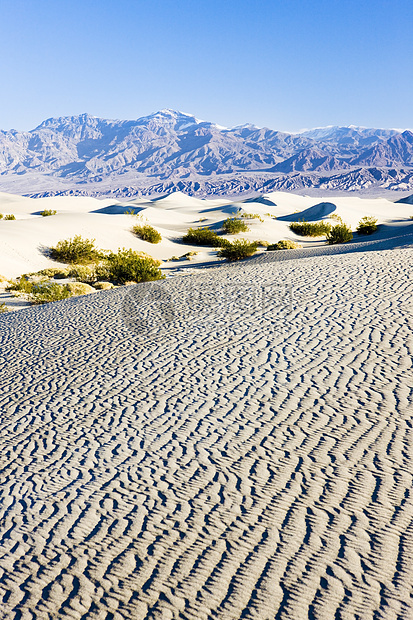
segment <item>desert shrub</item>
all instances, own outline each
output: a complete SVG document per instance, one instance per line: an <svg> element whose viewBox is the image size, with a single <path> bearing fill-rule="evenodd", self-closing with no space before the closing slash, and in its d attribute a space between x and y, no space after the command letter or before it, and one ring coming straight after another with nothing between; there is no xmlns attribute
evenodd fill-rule
<svg viewBox="0 0 413 620"><path fill-rule="evenodd" d="M133 216L136 215L136 210L132 208L131 208L125 211L126 216L127 215Z"/></svg>
<svg viewBox="0 0 413 620"><path fill-rule="evenodd" d="M64 288L69 292L71 296L76 296L83 295L95 292L94 288L88 284L83 282L70 282L63 285Z"/></svg>
<svg viewBox="0 0 413 620"><path fill-rule="evenodd" d="M52 216L52 215L56 215L57 211L55 210L47 209L43 211L39 214L43 217Z"/></svg>
<svg viewBox="0 0 413 620"><path fill-rule="evenodd" d="M329 218L336 221L341 222L342 222L342 218L337 214L335 213L331 213L333 214L330 214Z"/></svg>
<svg viewBox="0 0 413 620"><path fill-rule="evenodd" d="M36 304L40 304L47 303L55 301L59 301L63 299L69 298L71 294L69 290L63 286L53 282L43 282L37 284L32 287L31 296L32 301Z"/></svg>
<svg viewBox="0 0 413 620"><path fill-rule="evenodd" d="M68 277L73 278L79 283L83 283L90 284L97 281L96 267L97 266L93 264L89 265L72 265L68 272Z"/></svg>
<svg viewBox="0 0 413 620"><path fill-rule="evenodd" d="M347 242L353 239L353 235L351 229L346 223L341 223L334 226L327 235L327 240L328 244L338 244Z"/></svg>
<svg viewBox="0 0 413 620"><path fill-rule="evenodd" d="M238 239L231 242L227 241L227 243L223 246L219 252L219 256L225 258L230 261L240 260L252 256L257 250L258 246L256 242L250 242L244 239L238 240Z"/></svg>
<svg viewBox="0 0 413 620"><path fill-rule="evenodd" d="M270 245L268 241L264 240L256 240L257 246L259 247L263 247L268 248L269 244Z"/></svg>
<svg viewBox="0 0 413 620"><path fill-rule="evenodd" d="M108 280L124 284L127 282L141 282L157 280L164 278L159 267L161 262L143 253L136 252L130 249L119 249L117 253L110 253L107 258L108 264L108 272L109 276Z"/></svg>
<svg viewBox="0 0 413 620"><path fill-rule="evenodd" d="M79 235L77 235L72 238L65 240L59 241L56 246L50 249L50 255L55 260L66 263L86 263L95 261L101 256L98 250L95 246L95 239L84 239Z"/></svg>
<svg viewBox="0 0 413 620"><path fill-rule="evenodd" d="M267 251L284 250L295 249L300 248L303 246L302 245L293 241L289 240L280 240L279 242L274 244L268 245L267 250Z"/></svg>
<svg viewBox="0 0 413 620"><path fill-rule="evenodd" d="M186 234L183 238L183 242L193 245L206 246L212 246L217 247L220 243L220 239L216 232L208 228L200 228L196 229L192 228L189 228Z"/></svg>
<svg viewBox="0 0 413 620"><path fill-rule="evenodd" d="M16 220L16 217L12 214L8 214L4 216L4 220Z"/></svg>
<svg viewBox="0 0 413 620"><path fill-rule="evenodd" d="M358 234L362 235L363 234L368 235L372 234L378 230L377 222L377 218L370 216L366 216L360 220L356 229Z"/></svg>
<svg viewBox="0 0 413 620"><path fill-rule="evenodd" d="M0 213L0 220L3 219L4 216L2 216L4 215Z"/></svg>
<svg viewBox="0 0 413 620"><path fill-rule="evenodd" d="M162 239L161 235L156 229L151 226L146 224L147 225L135 225L132 230L139 238L143 240L154 244L159 243Z"/></svg>
<svg viewBox="0 0 413 620"><path fill-rule="evenodd" d="M242 232L246 232L250 230L247 224L240 219L234 218L227 218L223 224L223 228L226 234L236 234Z"/></svg>
<svg viewBox="0 0 413 620"><path fill-rule="evenodd" d="M19 293L23 293L30 294L32 291L34 283L29 281L27 275L22 275L20 278L13 281L7 286L7 291L13 291Z"/></svg>
<svg viewBox="0 0 413 620"><path fill-rule="evenodd" d="M300 236L317 237L323 236L328 234L332 227L330 223L324 221L316 222L307 222L303 220L301 221L291 223L289 227L291 231Z"/></svg>
<svg viewBox="0 0 413 620"><path fill-rule="evenodd" d="M8 308L4 302L0 302L0 314L3 313L5 313L9 311Z"/></svg>

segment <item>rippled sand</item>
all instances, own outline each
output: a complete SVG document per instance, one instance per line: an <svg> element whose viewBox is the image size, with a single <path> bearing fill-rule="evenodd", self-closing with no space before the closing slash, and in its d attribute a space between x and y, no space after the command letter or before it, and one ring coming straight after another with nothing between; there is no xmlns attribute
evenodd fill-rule
<svg viewBox="0 0 413 620"><path fill-rule="evenodd" d="M2 332L1 500L0 617L18 619L210 619L413 619L413 464L412 387L413 321L412 234L373 243L354 253L350 247L263 255L253 260L155 284L123 288L0 316Z"/></svg>

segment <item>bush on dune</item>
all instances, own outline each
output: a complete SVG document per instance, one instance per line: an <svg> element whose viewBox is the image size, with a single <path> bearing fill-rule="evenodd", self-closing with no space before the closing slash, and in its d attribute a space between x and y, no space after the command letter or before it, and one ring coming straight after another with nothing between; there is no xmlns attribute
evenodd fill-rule
<svg viewBox="0 0 413 620"><path fill-rule="evenodd" d="M39 214L43 217L52 216L52 215L56 215L57 211L55 210L47 209L43 211Z"/></svg>
<svg viewBox="0 0 413 620"><path fill-rule="evenodd" d="M36 304L50 303L48 302L58 301L69 298L71 294L69 290L63 286L53 282L44 282L33 285L31 292L31 300Z"/></svg>
<svg viewBox="0 0 413 620"><path fill-rule="evenodd" d="M9 214L4 216L4 220L16 220L16 218L13 214Z"/></svg>
<svg viewBox="0 0 413 620"><path fill-rule="evenodd" d="M234 218L227 218L223 224L223 228L226 234L237 234L241 232L245 232L249 231L248 225L240 219Z"/></svg>
<svg viewBox="0 0 413 620"><path fill-rule="evenodd" d="M161 262L143 253L136 252L131 249L119 249L117 253L111 252L107 258L108 280L122 284L129 282L143 282L163 279L164 277L159 267Z"/></svg>
<svg viewBox="0 0 413 620"><path fill-rule="evenodd" d="M137 225L133 226L132 230L134 234L136 234L139 238L143 240L154 244L158 243L162 240L162 236L156 229L146 223L145 225Z"/></svg>
<svg viewBox="0 0 413 620"><path fill-rule="evenodd" d="M95 239L84 239L79 235L77 235L66 240L59 241L56 246L50 249L50 254L53 259L65 263L85 263L92 262L101 257L101 254L95 246Z"/></svg>
<svg viewBox="0 0 413 620"><path fill-rule="evenodd" d="M252 256L256 252L258 248L258 244L255 242L249 242L244 239L238 240L238 239L231 242L227 241L221 249L218 254L221 257L225 258L230 261L234 261L243 259Z"/></svg>
<svg viewBox="0 0 413 620"><path fill-rule="evenodd" d="M280 240L278 243L272 244L267 247L267 251L285 250L301 248L303 246L302 245L293 241L289 240Z"/></svg>
<svg viewBox="0 0 413 620"><path fill-rule="evenodd" d="M303 236L314 237L318 237L327 235L330 231L332 227L330 223L324 221L316 222L306 222L305 220L291 223L289 227L291 231L298 235Z"/></svg>
<svg viewBox="0 0 413 620"><path fill-rule="evenodd" d="M359 235L369 235L375 233L378 229L377 221L378 221L376 217L371 216L367 216L362 218L358 224L356 230Z"/></svg>
<svg viewBox="0 0 413 620"><path fill-rule="evenodd" d="M351 229L348 225L344 223L340 223L333 227L327 235L327 240L328 244L336 244L345 243L352 240L353 236Z"/></svg>
<svg viewBox="0 0 413 620"><path fill-rule="evenodd" d="M196 229L192 228L189 228L186 234L183 238L183 242L189 244L193 245L206 246L211 246L216 247L221 244L221 240L215 231L214 231L209 228L200 228Z"/></svg>

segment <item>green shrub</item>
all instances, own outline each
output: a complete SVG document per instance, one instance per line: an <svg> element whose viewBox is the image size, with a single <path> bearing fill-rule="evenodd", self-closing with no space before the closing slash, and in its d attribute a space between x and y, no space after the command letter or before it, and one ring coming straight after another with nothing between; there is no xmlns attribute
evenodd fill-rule
<svg viewBox="0 0 413 620"><path fill-rule="evenodd" d="M192 228L189 228L186 234L183 238L183 242L193 245L206 246L212 246L216 247L219 246L221 241L217 233L209 228L200 228L196 229Z"/></svg>
<svg viewBox="0 0 413 620"><path fill-rule="evenodd" d="M7 291L14 291L19 293L23 293L30 294L32 291L34 283L29 281L27 275L23 275L18 279L11 282L7 287Z"/></svg>
<svg viewBox="0 0 413 620"><path fill-rule="evenodd" d="M127 282L141 282L157 280L164 278L159 267L161 262L143 253L136 252L130 249L119 249L117 253L110 253L107 258L108 264L108 280L124 284Z"/></svg>
<svg viewBox="0 0 413 620"><path fill-rule="evenodd" d="M4 220L16 220L16 218L13 214L9 214L4 216Z"/></svg>
<svg viewBox="0 0 413 620"><path fill-rule="evenodd" d="M47 209L43 211L39 214L43 217L52 216L52 215L56 215L57 211L55 210Z"/></svg>
<svg viewBox="0 0 413 620"><path fill-rule="evenodd" d="M95 264L89 265L83 265L72 265L68 272L68 277L73 278L78 282L83 283L90 284L97 281L96 268Z"/></svg>
<svg viewBox="0 0 413 620"><path fill-rule="evenodd" d="M327 235L330 231L332 227L330 223L324 221L316 222L307 222L303 220L302 221L294 222L290 224L289 228L296 234L301 236L316 237Z"/></svg>
<svg viewBox="0 0 413 620"><path fill-rule="evenodd" d="M336 224L327 235L327 240L328 244L336 244L345 243L353 239L353 235L351 229L348 225L344 223Z"/></svg>
<svg viewBox="0 0 413 620"><path fill-rule="evenodd" d="M4 215L0 213L0 220L3 219L4 216L2 216Z"/></svg>
<svg viewBox="0 0 413 620"><path fill-rule="evenodd" d="M53 282L43 282L37 284L32 287L31 296L32 301L36 304L40 304L47 303L55 301L59 301L63 299L69 298L71 294L69 290L63 286Z"/></svg>
<svg viewBox="0 0 413 620"><path fill-rule="evenodd" d="M154 244L159 243L162 239L161 235L156 229L149 225L136 225L131 229L139 238L143 240Z"/></svg>
<svg viewBox="0 0 413 620"><path fill-rule="evenodd" d="M356 229L358 234L361 235L363 234L368 235L375 233L378 229L377 222L377 218L370 216L366 216L360 220Z"/></svg>
<svg viewBox="0 0 413 620"><path fill-rule="evenodd" d="M300 248L303 246L302 245L290 240L280 240L278 243L272 244L267 247L267 251L284 250L295 249Z"/></svg>
<svg viewBox="0 0 413 620"><path fill-rule="evenodd" d="M221 249L218 254L221 257L225 258L230 261L240 260L251 256L257 251L258 245L256 242L249 242L245 239L237 240L232 241L232 243L228 241Z"/></svg>
<svg viewBox="0 0 413 620"><path fill-rule="evenodd" d="M227 218L223 224L223 228L226 234L236 234L242 232L246 232L250 230L247 224L240 219L234 218Z"/></svg>
<svg viewBox="0 0 413 620"><path fill-rule="evenodd" d="M74 237L66 240L59 241L58 244L50 249L50 255L55 260L66 263L86 263L95 261L101 256L98 250L95 246L95 239L83 239L79 234Z"/></svg>
<svg viewBox="0 0 413 620"><path fill-rule="evenodd" d="M5 313L9 311L9 310L5 303L3 302L1 302L0 305L0 314L3 313Z"/></svg>

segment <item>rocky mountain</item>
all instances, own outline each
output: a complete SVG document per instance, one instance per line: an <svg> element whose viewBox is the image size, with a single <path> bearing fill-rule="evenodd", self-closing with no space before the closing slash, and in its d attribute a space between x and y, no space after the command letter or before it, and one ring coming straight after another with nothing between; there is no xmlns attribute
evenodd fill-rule
<svg viewBox="0 0 413 620"><path fill-rule="evenodd" d="M0 190L31 195L77 194L127 196L156 194L178 189L200 195L234 195L268 189L284 189L294 191L310 188L362 191L373 188L407 192L413 190L413 132L352 127L328 127L292 134L249 125L225 128L180 112L163 110L154 114L131 121L106 120L83 114L78 116L47 119L30 132L0 131Z"/></svg>

